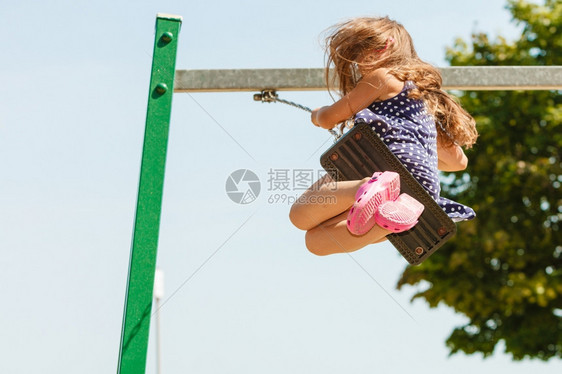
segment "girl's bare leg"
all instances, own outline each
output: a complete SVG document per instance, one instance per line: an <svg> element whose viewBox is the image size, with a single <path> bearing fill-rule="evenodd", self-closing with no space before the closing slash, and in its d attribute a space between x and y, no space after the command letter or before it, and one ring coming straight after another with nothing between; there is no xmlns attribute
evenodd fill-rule
<svg viewBox="0 0 562 374"><path fill-rule="evenodd" d="M368 232L364 235L358 236L352 234L348 231L346 223L349 211L347 210L307 231L305 238L306 245L309 251L317 255L327 255L337 253L341 253L352 252L362 248L367 245L384 241L386 236L392 232L376 225Z"/></svg>
<svg viewBox="0 0 562 374"><path fill-rule="evenodd" d="M368 177L361 180L345 181L335 182L328 174L317 181L302 194L298 201L292 205L289 217L292 223L298 228L304 230L309 230L349 209L355 201L355 196L356 192L361 185L370 179Z"/></svg>

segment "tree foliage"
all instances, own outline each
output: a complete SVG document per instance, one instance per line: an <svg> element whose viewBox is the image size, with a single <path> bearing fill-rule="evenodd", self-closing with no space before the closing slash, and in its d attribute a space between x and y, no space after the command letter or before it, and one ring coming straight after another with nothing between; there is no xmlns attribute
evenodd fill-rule
<svg viewBox="0 0 562 374"><path fill-rule="evenodd" d="M468 354L479 352L486 357L492 354L498 342L503 341L506 350L516 361L527 357L545 360L562 356L562 240L560 227L562 223L562 159L562 96L560 91L475 91L465 93L459 98L463 105L476 119L480 136L474 148L468 151L469 165L465 173L450 175L450 183L443 185L443 194L474 208L477 213L475 220L459 224L457 237L419 266L406 268L397 286L416 285L417 291L412 298L424 298L432 308L442 303L465 315L469 322L454 329L446 342L451 354L462 351ZM451 65L476 66L519 65L562 65L562 1L547 0L542 4L510 0L507 7L523 32L518 40L510 42L500 37L490 40L486 34L473 34L470 44L458 39L446 53Z"/></svg>

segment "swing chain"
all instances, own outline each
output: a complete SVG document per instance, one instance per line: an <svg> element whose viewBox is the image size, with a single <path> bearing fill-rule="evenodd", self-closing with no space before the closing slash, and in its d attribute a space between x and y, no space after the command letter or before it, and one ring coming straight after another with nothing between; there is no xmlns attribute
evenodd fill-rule
<svg viewBox="0 0 562 374"><path fill-rule="evenodd" d="M312 113L312 109L303 105L290 101L279 98L275 90L271 89L265 89L258 94L254 94L254 101L268 102L269 103L274 102L278 102L295 107L302 110ZM343 134L341 129L339 133L332 129L329 129L330 134L335 137L334 142L336 142ZM346 120L346 127L348 127L348 124Z"/></svg>

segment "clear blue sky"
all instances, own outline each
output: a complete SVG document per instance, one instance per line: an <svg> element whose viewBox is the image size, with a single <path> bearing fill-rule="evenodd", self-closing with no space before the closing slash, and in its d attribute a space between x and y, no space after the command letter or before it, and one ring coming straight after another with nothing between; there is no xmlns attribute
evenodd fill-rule
<svg viewBox="0 0 562 374"><path fill-rule="evenodd" d="M501 0L451 1L249 1L24 1L0 3L2 50L0 104L0 285L3 302L0 311L0 373L110 373L116 370L127 271L137 189L156 12L183 15L177 64L178 69L322 67L323 57L319 37L323 29L344 18L361 15L387 15L402 22L411 33L421 57L437 65L444 65L444 49L457 37L466 38L475 30L512 37L518 32ZM306 113L278 104L253 103L251 93L215 93L211 94L175 94L172 118L158 262L165 273L167 297L177 291L161 310L162 326L163 373L304 373L400 373L413 370L420 374L461 373L561 373L561 362L511 362L500 346L493 358L458 355L448 358L444 342L451 330L466 320L445 307L431 309L422 301L408 302L415 289L395 290L395 285L406 263L389 244L372 246L353 254L318 258L306 252L302 232L292 227L287 218L288 204L268 204L267 175L269 169L319 168L317 150L330 136L310 124ZM252 169L262 180L262 194L252 205L235 205L225 194L225 180L232 171L242 168ZM284 97L314 107L329 103L326 92L285 93ZM149 351L148 373L155 373L153 342ZM190 281L184 282L220 247L218 251ZM238 146L215 122L219 122L245 150ZM214 147L196 137L213 140ZM246 224L229 238L249 218Z"/></svg>

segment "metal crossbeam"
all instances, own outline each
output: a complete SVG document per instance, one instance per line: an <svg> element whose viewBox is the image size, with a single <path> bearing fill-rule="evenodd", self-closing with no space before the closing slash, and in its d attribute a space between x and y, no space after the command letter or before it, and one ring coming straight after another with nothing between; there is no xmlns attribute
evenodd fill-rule
<svg viewBox="0 0 562 374"><path fill-rule="evenodd" d="M278 91L322 91L327 89L324 77L324 69L318 68L309 69L235 69L213 70L176 70L175 92L222 92L261 91L265 89L274 89ZM562 66L502 66L478 67L466 66L464 67L446 67L440 68L443 78L443 89L472 90L562 90Z"/></svg>

